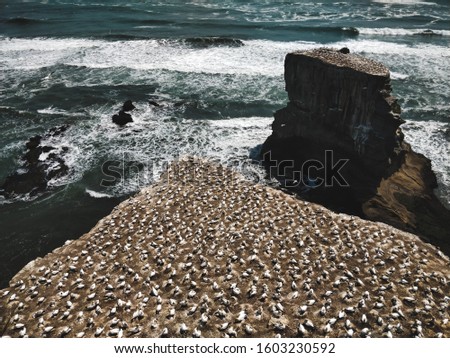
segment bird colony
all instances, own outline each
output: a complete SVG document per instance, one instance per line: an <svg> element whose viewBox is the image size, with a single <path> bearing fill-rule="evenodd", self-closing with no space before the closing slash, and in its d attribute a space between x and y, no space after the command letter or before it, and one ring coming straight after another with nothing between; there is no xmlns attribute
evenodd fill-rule
<svg viewBox="0 0 450 358"><path fill-rule="evenodd" d="M248 182L235 172L217 164L195 158L187 158L172 164L157 183L119 205L87 234L28 264L10 281L10 287L0 291L0 331L3 336L22 337L449 337L450 268L449 259L436 248L411 235L382 224L365 221L356 217L334 213L320 206L299 200L272 188Z"/></svg>

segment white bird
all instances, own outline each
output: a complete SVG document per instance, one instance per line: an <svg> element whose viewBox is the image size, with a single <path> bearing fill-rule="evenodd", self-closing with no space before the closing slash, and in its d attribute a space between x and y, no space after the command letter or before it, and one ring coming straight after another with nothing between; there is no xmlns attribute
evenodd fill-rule
<svg viewBox="0 0 450 358"><path fill-rule="evenodd" d="M257 292L256 286L254 285L253 284L248 292L248 297L250 298L255 296Z"/></svg>
<svg viewBox="0 0 450 358"><path fill-rule="evenodd" d="M115 329L111 329L108 333L109 336L117 336L119 334L120 330L119 328L113 328Z"/></svg>
<svg viewBox="0 0 450 358"><path fill-rule="evenodd" d="M200 338L201 336L201 331L196 328L195 328L192 335L194 338Z"/></svg>
<svg viewBox="0 0 450 358"><path fill-rule="evenodd" d="M325 306L321 306L323 307L320 309L320 315L323 316L325 315L327 311Z"/></svg>
<svg viewBox="0 0 450 358"><path fill-rule="evenodd" d="M241 291L237 286L238 285L234 284L231 287L232 293L233 295L238 296L240 295Z"/></svg>
<svg viewBox="0 0 450 358"><path fill-rule="evenodd" d="M308 319L304 322L304 326L309 329L313 330L315 327L312 321Z"/></svg>
<svg viewBox="0 0 450 358"><path fill-rule="evenodd" d="M254 330L253 329L250 325L246 324L244 328L244 330L247 335L251 335L252 334Z"/></svg>
<svg viewBox="0 0 450 358"><path fill-rule="evenodd" d="M332 330L330 323L327 323L324 328L324 333L327 334L331 332Z"/></svg>
<svg viewBox="0 0 450 358"><path fill-rule="evenodd" d="M140 319L144 317L144 314L142 310L137 310L133 313L132 320L136 319Z"/></svg>
<svg viewBox="0 0 450 358"><path fill-rule="evenodd" d="M48 326L44 328L44 333L49 333L53 331L54 329L54 327L52 326Z"/></svg>
<svg viewBox="0 0 450 358"><path fill-rule="evenodd" d="M63 337L71 332L72 329L69 327L67 326L63 328L60 334L61 337Z"/></svg>
<svg viewBox="0 0 450 358"><path fill-rule="evenodd" d="M361 331L361 335L362 337L366 337L371 334L370 333L370 332L368 328L363 328Z"/></svg>
<svg viewBox="0 0 450 358"><path fill-rule="evenodd" d="M298 326L298 332L300 336L305 336L307 333L307 331L303 324L300 323Z"/></svg>
<svg viewBox="0 0 450 358"><path fill-rule="evenodd" d="M204 313L202 313L200 321L202 322L200 323L206 324L208 320L208 316Z"/></svg>
<svg viewBox="0 0 450 358"><path fill-rule="evenodd" d="M104 328L102 327L98 327L96 330L94 335L96 336L94 337L97 337L103 332Z"/></svg>
<svg viewBox="0 0 450 358"><path fill-rule="evenodd" d="M185 334L183 333L187 332L188 329L185 323L182 323L180 326L179 330L181 334Z"/></svg>
<svg viewBox="0 0 450 358"><path fill-rule="evenodd" d="M241 310L236 321L238 322L242 322L246 319L247 315L245 311L246 310L242 310L242 312Z"/></svg>

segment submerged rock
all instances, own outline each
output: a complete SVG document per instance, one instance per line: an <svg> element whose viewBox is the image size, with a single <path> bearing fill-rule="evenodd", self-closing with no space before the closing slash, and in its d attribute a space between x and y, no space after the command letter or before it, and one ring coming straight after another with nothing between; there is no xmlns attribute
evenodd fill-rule
<svg viewBox="0 0 450 358"><path fill-rule="evenodd" d="M239 39L223 37L196 37L194 38L189 38L185 39L185 42L193 46L205 48L214 46L218 46L239 47L244 46L244 43Z"/></svg>
<svg viewBox="0 0 450 358"><path fill-rule="evenodd" d="M426 36L442 36L442 34L438 33L435 32L429 29L425 30L424 30L415 34L415 35Z"/></svg>
<svg viewBox="0 0 450 358"><path fill-rule="evenodd" d="M422 155L415 153L397 131L404 121L400 117L400 107L391 93L389 70L381 64L357 55L331 49L322 48L313 50L288 54L285 61L285 78L289 101L287 107L276 112L272 134L263 145L262 153L266 154L266 164L271 167L271 174L285 180L296 175L298 180L307 175L319 184L314 190L308 190L307 198L339 211L356 214L372 220L385 222L401 229L420 234L422 238L441 247L446 253L450 253L450 214L434 195L433 190L437 185L430 161ZM287 160L293 161L280 173L280 163ZM300 191L301 187L294 187L289 189Z"/></svg>
<svg viewBox="0 0 450 358"><path fill-rule="evenodd" d="M149 105L156 107L160 107L161 105L161 104L154 100L150 100L148 101Z"/></svg>
<svg viewBox="0 0 450 358"><path fill-rule="evenodd" d="M248 182L237 173L216 164L195 159L187 159L170 165L160 181L117 207L88 233L24 267L10 282L10 287L0 291L0 332L7 336L54 337L263 337L432 337L449 336L448 283L450 278L449 259L434 247L413 236L384 224L365 221L356 217L334 213L321 206L298 200L277 190Z"/></svg>

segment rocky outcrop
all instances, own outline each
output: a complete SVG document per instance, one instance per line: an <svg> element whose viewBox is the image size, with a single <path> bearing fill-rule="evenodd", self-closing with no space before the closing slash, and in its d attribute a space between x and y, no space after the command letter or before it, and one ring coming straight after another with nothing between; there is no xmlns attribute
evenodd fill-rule
<svg viewBox="0 0 450 358"><path fill-rule="evenodd" d="M27 150L22 159L23 165L15 172L7 177L4 182L0 187L0 195L9 198L26 194L33 196L46 190L50 180L59 178L68 174L69 169L64 160L64 155L69 149L66 147L57 147L45 144L49 139L53 140L58 137L68 129L68 124L50 129L43 137L38 135L30 138L26 145Z"/></svg>
<svg viewBox="0 0 450 358"><path fill-rule="evenodd" d="M322 48L309 51L288 54L285 61L285 78L289 101L287 107L276 112L272 135L264 143L262 152L272 175L278 177L293 190L300 192L308 199L325 205L335 210L356 214L369 219L388 223L401 229L420 234L424 239L441 247L446 253L450 253L450 214L434 195L433 190L437 184L428 159L412 151L409 145L403 141L403 135L399 127L403 122L400 116L400 108L395 98L391 94L390 75L388 69L380 63L343 51Z"/></svg>
<svg viewBox="0 0 450 358"><path fill-rule="evenodd" d="M385 225L342 214L336 214L318 205L298 200L280 191L245 181L240 175L224 167L197 159L187 159L171 165L159 182L121 204L84 236L27 265L10 281L10 287L0 291L0 333L16 337L333 337L449 337L448 284L450 277L449 259L434 247L414 236Z"/></svg>
<svg viewBox="0 0 450 358"><path fill-rule="evenodd" d="M134 122L132 116L128 113L126 112L129 112L135 109L135 106L133 105L131 100L128 100L124 102L124 103L121 110L116 114L115 113L112 117L112 121L116 124L120 126L124 126L128 123Z"/></svg>

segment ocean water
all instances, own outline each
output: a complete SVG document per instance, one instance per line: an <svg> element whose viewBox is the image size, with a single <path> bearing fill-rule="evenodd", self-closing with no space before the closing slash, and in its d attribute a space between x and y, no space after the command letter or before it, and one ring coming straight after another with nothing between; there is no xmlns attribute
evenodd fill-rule
<svg viewBox="0 0 450 358"><path fill-rule="evenodd" d="M263 180L264 172L251 160L269 134L273 113L288 102L283 79L283 61L287 52L325 46L348 47L351 51L382 62L390 68L393 88L402 108L406 138L416 150L431 158L439 183L438 194L444 204L450 206L450 5L449 0L429 1L400 0L356 1L205 1L32 1L2 0L0 6L0 182L19 167L27 139L35 135L41 135L53 127L68 123L69 129L58 139L47 139L45 144L68 149L63 155L69 169L69 174L51 182L48 192L36 197L21 196L12 200L0 199L0 285L5 286L12 275L31 259L42 255L87 231L118 202L155 180L167 162L186 154L213 158L234 166L252 180ZM131 99L137 108L133 112L134 124L118 129L110 120L126 99ZM104 162L127 163L122 180L108 186L102 186ZM148 104L149 99L160 103L159 108ZM141 172L136 169L135 162L142 163Z"/></svg>

